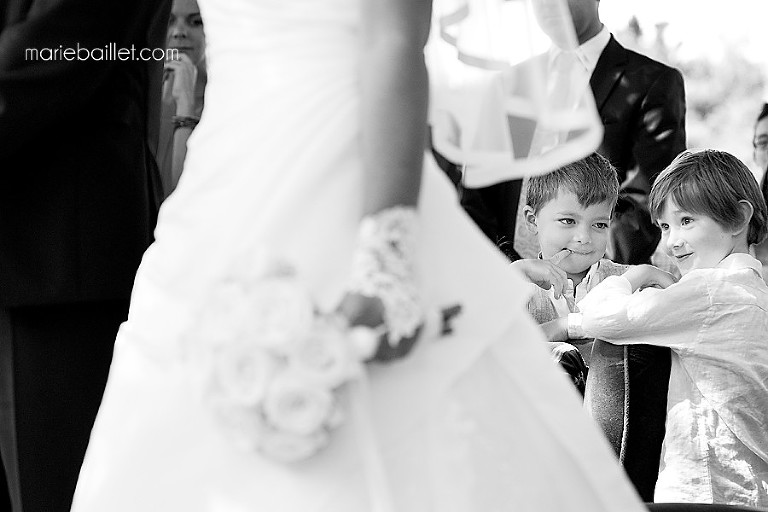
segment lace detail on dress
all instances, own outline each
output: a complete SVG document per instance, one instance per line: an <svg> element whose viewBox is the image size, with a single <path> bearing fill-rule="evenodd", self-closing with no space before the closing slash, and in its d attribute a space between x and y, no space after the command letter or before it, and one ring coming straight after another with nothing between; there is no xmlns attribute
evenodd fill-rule
<svg viewBox="0 0 768 512"><path fill-rule="evenodd" d="M418 218L416 209L411 207L395 206L366 217L361 222L358 236L356 252L354 256L351 282L349 291L381 299L384 306L384 321L388 334L388 342L395 347L402 339L412 337L422 322L422 311L414 276L414 265Z"/></svg>

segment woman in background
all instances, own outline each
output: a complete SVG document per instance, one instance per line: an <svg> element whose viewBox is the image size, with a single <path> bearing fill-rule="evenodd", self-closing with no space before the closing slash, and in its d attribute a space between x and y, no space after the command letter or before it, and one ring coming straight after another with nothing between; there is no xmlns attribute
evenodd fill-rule
<svg viewBox="0 0 768 512"><path fill-rule="evenodd" d="M187 142L193 130L198 123L203 110L205 85L207 81L207 73L205 59L205 35L203 29L203 22L196 0L174 0L168 26L167 39L167 48L173 52L172 57L165 65L162 100L161 125L158 152L158 161L165 198L175 189L182 172L187 149Z"/></svg>

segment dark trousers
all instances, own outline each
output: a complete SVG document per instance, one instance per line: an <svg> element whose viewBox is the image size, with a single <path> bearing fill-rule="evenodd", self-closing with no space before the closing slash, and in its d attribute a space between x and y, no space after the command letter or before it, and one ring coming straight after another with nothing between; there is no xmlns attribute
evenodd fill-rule
<svg viewBox="0 0 768 512"><path fill-rule="evenodd" d="M14 512L68 512L94 420L100 404L111 361L115 337L119 326L127 317L128 300L70 304L0 308L0 447Z"/></svg>
<svg viewBox="0 0 768 512"><path fill-rule="evenodd" d="M668 348L643 345L617 346L597 339L593 346L585 394L585 408L602 429L617 455L629 478L644 501L652 503L658 475L662 444L665 432L667 395L671 365L671 354Z"/></svg>

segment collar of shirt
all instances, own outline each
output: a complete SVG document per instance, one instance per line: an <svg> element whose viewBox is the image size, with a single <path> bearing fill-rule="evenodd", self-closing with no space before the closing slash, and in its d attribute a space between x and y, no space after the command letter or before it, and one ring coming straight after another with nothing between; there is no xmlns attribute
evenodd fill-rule
<svg viewBox="0 0 768 512"><path fill-rule="evenodd" d="M554 289L550 288L547 293L559 316L563 317L571 313L580 311L576 305L587 293L590 289L589 284L600 264L600 260L592 265L580 283L574 288L573 280L568 277L563 295L558 299L554 298ZM538 255L538 259L543 259L541 252Z"/></svg>
<svg viewBox="0 0 768 512"><path fill-rule="evenodd" d="M750 268L756 271L759 276L762 277L762 263L752 256L746 253L732 253L721 261L716 267L731 270L736 270L746 268Z"/></svg>
<svg viewBox="0 0 768 512"><path fill-rule="evenodd" d="M589 77L592 74L603 51L609 42L611 35L607 27L603 26L600 32L596 35L572 51L581 62ZM565 51L555 46L551 46L549 53L549 63L551 67L559 54Z"/></svg>

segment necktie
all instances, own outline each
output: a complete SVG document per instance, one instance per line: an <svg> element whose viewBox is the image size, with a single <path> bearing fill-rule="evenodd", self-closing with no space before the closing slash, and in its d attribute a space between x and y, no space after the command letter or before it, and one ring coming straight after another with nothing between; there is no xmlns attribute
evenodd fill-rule
<svg viewBox="0 0 768 512"><path fill-rule="evenodd" d="M571 110L576 108L579 99L580 85L575 72L577 66L580 62L574 51L560 51L553 61L551 72L552 79L548 88L548 99L553 112L557 112L563 110Z"/></svg>

